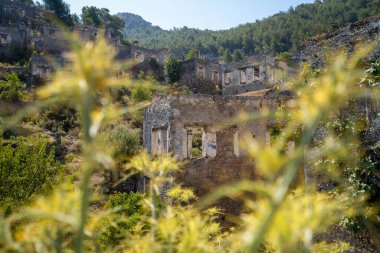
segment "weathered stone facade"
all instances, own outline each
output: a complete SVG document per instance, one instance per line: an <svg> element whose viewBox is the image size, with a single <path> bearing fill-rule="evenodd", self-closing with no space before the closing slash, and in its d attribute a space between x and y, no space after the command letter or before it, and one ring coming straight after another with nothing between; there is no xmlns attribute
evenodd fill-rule
<svg viewBox="0 0 380 253"><path fill-rule="evenodd" d="M297 72L296 70L288 66L285 62L277 61L273 58L268 56L254 56L245 60L228 64L223 67L222 79L223 95L235 95L265 89L269 89L273 88L275 84L279 84L281 86L289 77L294 76Z"/></svg>
<svg viewBox="0 0 380 253"><path fill-rule="evenodd" d="M179 84L187 87L195 93L204 94L216 94L221 93L224 95L234 95L266 89L271 89L276 84L282 85L289 77L294 76L298 71L288 66L285 62L277 61L272 57L266 56L252 56L244 60L237 62L228 63L206 60L197 58L182 62L181 67Z"/></svg>
<svg viewBox="0 0 380 253"><path fill-rule="evenodd" d="M219 186L246 179L254 179L256 175L253 163L239 147L240 140L248 136L270 146L270 134L269 127L273 124L273 120L265 119L230 126L228 122L238 116L240 112L254 113L259 112L265 108L274 110L284 101L289 100L289 94L280 92L274 93L270 91L260 96L226 96L194 95L171 96L160 99L156 98L146 112L144 118L144 129L143 134L144 146L153 156L161 154L173 155L186 162L181 172L175 175L176 180L184 186L194 189L198 196L202 196ZM219 206L229 214L238 214L241 210L240 204L231 200L224 200ZM198 146L200 153L196 156L193 139L198 135L202 143Z"/></svg>
<svg viewBox="0 0 380 253"><path fill-rule="evenodd" d="M185 61L181 63L180 78L179 85L186 86L195 93L204 94L213 94L220 93L221 91L223 65L218 62L214 61L204 60L205 59L193 58L195 59Z"/></svg>

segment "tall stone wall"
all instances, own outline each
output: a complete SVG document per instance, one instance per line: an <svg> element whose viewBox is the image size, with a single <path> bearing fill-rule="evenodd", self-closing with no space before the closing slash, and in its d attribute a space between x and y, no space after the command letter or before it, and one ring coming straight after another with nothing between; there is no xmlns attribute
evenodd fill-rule
<svg viewBox="0 0 380 253"><path fill-rule="evenodd" d="M195 190L197 196L203 196L218 187L227 184L246 179L254 179L256 175L253 163L239 146L239 141L248 136L268 145L269 127L274 123L272 119L261 120L229 126L228 122L236 117L242 111L250 113L258 112L264 108L275 109L284 101L290 98L289 94L267 92L262 96L258 97L214 96L203 95L171 96L161 99L156 98L146 112L144 118L143 138L144 146L152 155L164 154L173 155L186 162L181 172L174 175L178 183ZM227 198L217 205L229 214L238 214L241 210L241 203ZM202 135L202 156L195 157L193 151L194 128Z"/></svg>

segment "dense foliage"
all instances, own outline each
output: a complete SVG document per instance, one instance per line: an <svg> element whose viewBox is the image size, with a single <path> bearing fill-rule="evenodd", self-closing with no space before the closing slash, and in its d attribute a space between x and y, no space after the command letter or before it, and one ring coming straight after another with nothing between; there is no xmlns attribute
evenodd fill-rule
<svg viewBox="0 0 380 253"><path fill-rule="evenodd" d="M115 15L110 14L108 9L104 8L99 9L99 8L92 6L86 6L82 8L81 21L82 19L83 24L88 25L92 25L99 28L99 27L108 28L113 36L121 35L120 30L125 26L124 21Z"/></svg>
<svg viewBox="0 0 380 253"><path fill-rule="evenodd" d="M173 56L169 56L164 65L164 71L165 77L167 82L172 83L179 81L180 77L180 63L177 58Z"/></svg>
<svg viewBox="0 0 380 253"><path fill-rule="evenodd" d="M55 18L56 18L65 25L70 27L74 25L74 20L75 22L73 15L71 15L70 10L70 6L63 0L43 0L44 6L48 11L51 11Z"/></svg>
<svg viewBox="0 0 380 253"><path fill-rule="evenodd" d="M133 14L125 13L118 14L127 23L123 33L130 39L136 39L140 41L142 46L153 48L168 48L172 54L179 55L186 55L192 48L196 48L202 55L219 56L223 56L226 50L233 52L237 49L243 50L244 54L261 53L278 53L297 49L309 38L319 33L330 31L334 29L376 14L380 14L380 0L317 0L312 4L302 4L293 9L292 7L286 12L281 12L265 19L239 26L239 27L221 31L216 31L193 29L187 27L179 28L175 28L169 31L162 29L147 22L140 17Z"/></svg>
<svg viewBox="0 0 380 253"><path fill-rule="evenodd" d="M14 208L19 206L27 201L34 195L44 193L51 191L53 186L57 181L60 170L60 164L54 160L54 150L47 152L47 145L46 141L36 138L22 138L24 137L15 138L5 141L2 137L2 132L0 132L0 205L7 214Z"/></svg>
<svg viewBox="0 0 380 253"><path fill-rule="evenodd" d="M122 241L128 238L132 232L133 227L140 221L143 216L141 215L144 211L142 202L144 197L142 194L126 193L116 193L110 196L105 206L106 209L114 209L118 210L106 217L101 221L99 226L100 234L99 238L100 244L103 249L120 245Z"/></svg>
<svg viewBox="0 0 380 253"><path fill-rule="evenodd" d="M22 84L19 78L18 78L17 74L13 73L5 76L5 81L0 81L0 100L7 102L15 102L21 99L22 95Z"/></svg>

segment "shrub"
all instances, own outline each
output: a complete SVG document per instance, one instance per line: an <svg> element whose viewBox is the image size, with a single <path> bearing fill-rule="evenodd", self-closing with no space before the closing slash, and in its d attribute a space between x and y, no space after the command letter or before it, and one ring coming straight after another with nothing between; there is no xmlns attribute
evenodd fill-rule
<svg viewBox="0 0 380 253"><path fill-rule="evenodd" d="M175 56L170 56L165 63L164 67L164 71L165 77L167 82L172 83L179 81L180 77L180 63L177 58L173 57Z"/></svg>
<svg viewBox="0 0 380 253"><path fill-rule="evenodd" d="M22 96L21 93L22 84L20 80L17 75L18 74L13 73L5 76L6 82L0 82L0 100L2 100L8 102L15 102L21 99Z"/></svg>
<svg viewBox="0 0 380 253"><path fill-rule="evenodd" d="M136 154L141 147L140 138L140 131L136 129L131 129L124 125L119 125L114 128L106 131L102 133L105 141L111 148L115 156L120 158L122 156L130 157Z"/></svg>
<svg viewBox="0 0 380 253"><path fill-rule="evenodd" d="M69 132L71 129L79 127L79 120L78 115L75 110L68 107L56 104L46 108L35 120L38 125L52 132L65 133Z"/></svg>
<svg viewBox="0 0 380 253"><path fill-rule="evenodd" d="M153 94L150 88L144 85L140 84L134 86L131 91L131 99L133 103L140 103L146 101L150 101L152 100L152 96Z"/></svg>
<svg viewBox="0 0 380 253"><path fill-rule="evenodd" d="M57 181L57 174L61 168L60 164L54 159L54 151L47 152L47 146L46 141L40 139L19 137L10 139L7 143L2 139L2 132L0 138L0 204L8 214L15 208L29 200L32 196L48 192Z"/></svg>
<svg viewBox="0 0 380 253"><path fill-rule="evenodd" d="M112 209L119 208L118 211L105 218L100 223L99 229L102 229L99 237L100 246L104 249L108 247L113 247L117 245L126 238L128 234L135 225L141 220L143 209L143 207L140 203L144 197L142 194L134 193L117 193L110 196L105 206L108 209Z"/></svg>

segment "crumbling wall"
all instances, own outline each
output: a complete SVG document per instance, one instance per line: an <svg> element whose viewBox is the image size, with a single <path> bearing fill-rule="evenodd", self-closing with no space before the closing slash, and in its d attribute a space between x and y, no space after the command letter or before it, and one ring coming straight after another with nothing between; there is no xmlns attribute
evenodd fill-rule
<svg viewBox="0 0 380 253"><path fill-rule="evenodd" d="M146 110L144 118L144 146L152 155L164 154L173 155L186 162L182 171L174 175L177 181L186 187L193 188L198 196L202 196L222 185L228 184L245 179L252 179L256 178L254 164L239 147L239 141L248 136L269 145L268 141L269 128L273 123L272 119L261 120L229 126L228 122L236 117L242 111L250 113L258 112L264 108L275 109L279 106L282 100L289 99L289 94L274 94L269 92L263 96L258 97L214 96L203 95L171 96L161 99L156 98L150 107ZM241 203L227 199L218 204L227 214L238 214L241 210ZM196 158L193 149L194 128L202 133L201 155Z"/></svg>
<svg viewBox="0 0 380 253"><path fill-rule="evenodd" d="M223 91L223 95L233 95L273 88L274 84L283 84L290 77L296 75L296 70L292 69L284 62L275 61L275 59L267 56L253 56L253 57L237 62L230 63L223 66L222 83Z"/></svg>
<svg viewBox="0 0 380 253"><path fill-rule="evenodd" d="M208 94L212 95L217 94L221 92L222 75L222 65L216 62L195 58L195 59L190 60L182 62L181 65L179 85L183 86L187 86L193 93Z"/></svg>

